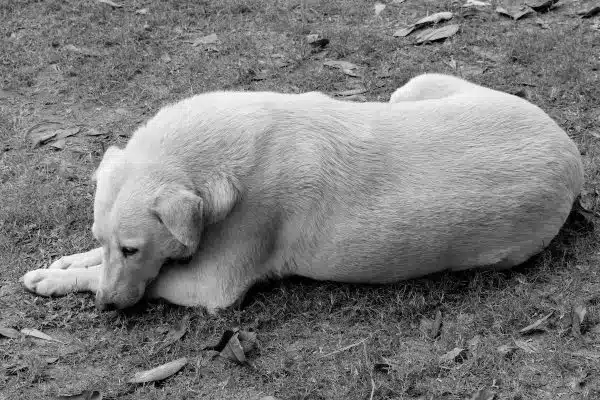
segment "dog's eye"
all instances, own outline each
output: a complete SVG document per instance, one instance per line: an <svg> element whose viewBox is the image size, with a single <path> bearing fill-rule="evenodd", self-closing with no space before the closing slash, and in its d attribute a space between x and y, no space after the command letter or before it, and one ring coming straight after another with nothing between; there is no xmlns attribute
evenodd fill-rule
<svg viewBox="0 0 600 400"><path fill-rule="evenodd" d="M138 251L138 249L137 248L127 247L121 247L121 251L124 257L128 257L133 255L137 253Z"/></svg>

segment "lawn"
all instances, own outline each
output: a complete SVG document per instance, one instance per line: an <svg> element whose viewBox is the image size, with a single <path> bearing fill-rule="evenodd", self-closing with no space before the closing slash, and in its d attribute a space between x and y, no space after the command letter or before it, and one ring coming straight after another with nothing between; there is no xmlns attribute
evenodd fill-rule
<svg viewBox="0 0 600 400"><path fill-rule="evenodd" d="M121 0L118 8L96 0L1 0L0 13L0 328L35 328L61 341L55 342L23 336L13 339L0 337L0 399L51 399L97 389L105 399L279 399L600 399L600 234L589 226L598 210L597 186L600 181L600 17L580 18L576 12L594 4L564 0L548 12L534 13L516 21L494 12L498 5L518 11L520 0L467 9L462 2L424 0L382 1L384 10L373 1L345 0L221 0ZM422 72L445 72L529 99L550 114L578 144L585 162L586 183L581 202L590 213L577 213L548 249L525 265L504 273L480 271L441 275L385 286L346 285L297 279L266 283L255 289L241 306L212 316L201 310L151 303L126 312L97 313L92 295L71 295L61 298L40 298L24 291L17 280L25 272L48 264L58 256L86 250L95 245L91 232L93 191L90 175L109 144L123 145L136 126L167 103L208 90L272 90L293 93L317 90L356 101L387 101L391 93L410 78ZM393 37L395 31L441 10L454 13L451 23L461 25L458 33L443 42L414 45L415 36ZM259 344L243 366L214 355L203 348L216 344L225 330L237 327L257 332ZM133 384L127 382L135 373L184 356L190 361L180 372L159 383ZM161 347L170 329L187 316L191 319L187 333L170 346ZM355 65L350 74L324 63L339 59ZM548 315L538 328L522 334L519 330ZM432 322L441 316L440 330ZM458 347L456 357L446 355Z"/></svg>

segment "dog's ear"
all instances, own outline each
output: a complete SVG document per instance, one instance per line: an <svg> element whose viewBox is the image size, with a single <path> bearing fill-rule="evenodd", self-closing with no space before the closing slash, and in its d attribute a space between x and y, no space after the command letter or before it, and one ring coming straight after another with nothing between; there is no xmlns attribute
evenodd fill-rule
<svg viewBox="0 0 600 400"><path fill-rule="evenodd" d="M203 199L190 191L180 187L166 187L161 189L154 200L151 210L159 219L177 240L185 246L191 252L195 251L199 244L201 235L203 228Z"/></svg>
<svg viewBox="0 0 600 400"><path fill-rule="evenodd" d="M92 181L97 181L98 174L101 170L105 169L110 168L114 165L123 154L123 150L115 146L110 146L105 152L101 161L99 165L92 175Z"/></svg>

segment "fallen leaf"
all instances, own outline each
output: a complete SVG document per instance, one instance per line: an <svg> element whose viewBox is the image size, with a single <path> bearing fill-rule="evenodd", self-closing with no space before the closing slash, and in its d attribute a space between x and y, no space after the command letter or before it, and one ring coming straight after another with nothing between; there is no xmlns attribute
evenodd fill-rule
<svg viewBox="0 0 600 400"><path fill-rule="evenodd" d="M62 48L67 51L79 54L86 56L95 57L101 57L105 55L105 54L95 50L84 47L78 47L72 44L67 45Z"/></svg>
<svg viewBox="0 0 600 400"><path fill-rule="evenodd" d="M541 0L543 1L530 2L526 2L527 7L528 6L535 11L541 13L549 11L559 0Z"/></svg>
<svg viewBox="0 0 600 400"><path fill-rule="evenodd" d="M418 33L416 37L416 44L421 44L429 42L434 42L439 40L443 40L452 36L456 34L459 30L459 24L451 24L439 28L431 29Z"/></svg>
<svg viewBox="0 0 600 400"><path fill-rule="evenodd" d="M569 382L569 386L573 391L577 393L581 393L582 389L585 384L588 377L589 377L589 373L588 372L580 371L580 373Z"/></svg>
<svg viewBox="0 0 600 400"><path fill-rule="evenodd" d="M399 29L398 30L394 32L393 36L396 37L405 37L409 35L411 33L416 30L415 25Z"/></svg>
<svg viewBox="0 0 600 400"><path fill-rule="evenodd" d="M386 5L381 3L376 3L374 7L375 16L379 16L381 13L386 7Z"/></svg>
<svg viewBox="0 0 600 400"><path fill-rule="evenodd" d="M50 143L49 146L53 148L58 150L62 150L65 148L66 144L66 140L64 139L60 139Z"/></svg>
<svg viewBox="0 0 600 400"><path fill-rule="evenodd" d="M239 363L245 363L246 359L244 351L239 340L238 333L235 333L229 340L224 348L220 353L220 356L231 361Z"/></svg>
<svg viewBox="0 0 600 400"><path fill-rule="evenodd" d="M464 7L486 7L491 5L491 3L477 0L466 0L468 1L461 6Z"/></svg>
<svg viewBox="0 0 600 400"><path fill-rule="evenodd" d="M145 383L163 380L171 376L176 373L184 367L188 362L187 357L183 357L178 359L162 365L152 369L135 373L133 377L127 382L132 383Z"/></svg>
<svg viewBox="0 0 600 400"><path fill-rule="evenodd" d="M148 11L150 11L146 8L141 8L143 9L139 9L135 11L135 14L139 14L142 15L148 14Z"/></svg>
<svg viewBox="0 0 600 400"><path fill-rule="evenodd" d="M272 396L265 396L260 399L261 400L278 400L278 399Z"/></svg>
<svg viewBox="0 0 600 400"><path fill-rule="evenodd" d="M374 371L379 372L385 373L387 374L391 372L393 368L393 367L391 364L387 363L375 363L373 367Z"/></svg>
<svg viewBox="0 0 600 400"><path fill-rule="evenodd" d="M258 341L256 332L242 331L240 330L238 334L238 339L244 351L244 353L248 353L258 347Z"/></svg>
<svg viewBox="0 0 600 400"><path fill-rule="evenodd" d="M64 344L66 343L62 341L54 338L36 329L28 328L24 328L20 330L22 334L44 340L57 342L60 343Z"/></svg>
<svg viewBox="0 0 600 400"><path fill-rule="evenodd" d="M365 93L367 90L367 89L363 87L361 88L351 89L343 91L336 92L335 95L337 96L344 97L356 95Z"/></svg>
<svg viewBox="0 0 600 400"><path fill-rule="evenodd" d="M59 359L59 357L47 357L43 360L48 364L52 364L58 361Z"/></svg>
<svg viewBox="0 0 600 400"><path fill-rule="evenodd" d="M182 338L186 334L189 327L189 323L190 317L187 313L177 325L176 327L168 332L166 337L163 342L155 351L157 352L165 348L170 346Z"/></svg>
<svg viewBox="0 0 600 400"><path fill-rule="evenodd" d="M88 136L100 136L105 134L94 128L87 128L86 133L84 133Z"/></svg>
<svg viewBox="0 0 600 400"><path fill-rule="evenodd" d="M545 21L540 18L536 18L534 21L535 23L543 29L549 29L549 25Z"/></svg>
<svg viewBox="0 0 600 400"><path fill-rule="evenodd" d="M46 143L57 135L57 129L63 125L57 122L47 121L43 121L29 128L25 135L29 140L34 147L40 146Z"/></svg>
<svg viewBox="0 0 600 400"><path fill-rule="evenodd" d="M590 18L600 13L600 5L595 5L588 9L579 11L577 14L581 16L581 18Z"/></svg>
<svg viewBox="0 0 600 400"><path fill-rule="evenodd" d="M160 60L164 62L164 63L168 63L172 61L172 60L169 54L167 53L163 53L165 54L161 55Z"/></svg>
<svg viewBox="0 0 600 400"><path fill-rule="evenodd" d="M56 399L59 400L102 400L103 396L101 392L97 391L85 391L75 395L61 396L57 396Z"/></svg>
<svg viewBox="0 0 600 400"><path fill-rule="evenodd" d="M325 38L320 38L320 34L310 34L306 36L307 43L311 45L314 48L323 48L329 44L330 40Z"/></svg>
<svg viewBox="0 0 600 400"><path fill-rule="evenodd" d="M19 338L21 335L21 333L15 329L6 327L0 327L0 336L2 336L13 339Z"/></svg>
<svg viewBox="0 0 600 400"><path fill-rule="evenodd" d="M399 5L405 2L407 0L393 0L392 3L393 4Z"/></svg>
<svg viewBox="0 0 600 400"><path fill-rule="evenodd" d="M518 347L510 345L502 345L498 347L497 350L502 356L506 357L510 357L516 351Z"/></svg>
<svg viewBox="0 0 600 400"><path fill-rule="evenodd" d="M440 362L444 363L453 362L458 362L460 363L466 360L467 356L467 349L457 347L452 350L448 352L440 357Z"/></svg>
<svg viewBox="0 0 600 400"><path fill-rule="evenodd" d="M200 45L204 45L215 44L219 42L219 41L218 37L216 33L212 33L214 34L207 35L196 39L192 41L187 41L192 44L192 46L196 47Z"/></svg>
<svg viewBox="0 0 600 400"><path fill-rule="evenodd" d="M567 353L573 356L586 358L592 360L600 360L600 352L596 351L582 350L579 351Z"/></svg>
<svg viewBox="0 0 600 400"><path fill-rule="evenodd" d="M109 0L98 0L99 3L102 3L110 6L114 8L119 8L124 7L120 4L114 3L113 1Z"/></svg>
<svg viewBox="0 0 600 400"><path fill-rule="evenodd" d="M514 20L518 20L532 13L533 12L532 10L528 8L523 10L517 11L510 11L504 8L499 6L500 7L497 7L495 11L499 14L510 18Z"/></svg>
<svg viewBox="0 0 600 400"><path fill-rule="evenodd" d="M62 124L58 122L48 121L43 121L33 126L27 131L26 136L30 140L34 147L37 147L47 143L52 140L60 140L77 134L82 129L79 127L61 128Z"/></svg>
<svg viewBox="0 0 600 400"><path fill-rule="evenodd" d="M526 341L518 340L514 340L515 345L527 353L534 353L538 351L538 350L531 342L531 340Z"/></svg>
<svg viewBox="0 0 600 400"><path fill-rule="evenodd" d="M329 60L324 62L324 65L331 68L335 68L339 69L347 75L354 77L359 77L360 73L355 70L358 69L358 66L349 62L340 60Z"/></svg>
<svg viewBox="0 0 600 400"><path fill-rule="evenodd" d="M539 319L533 323L523 328L519 331L522 334L529 334L538 331L545 331L544 327L543 326L547 321L553 314L554 313L552 310L551 312Z"/></svg>
<svg viewBox="0 0 600 400"><path fill-rule="evenodd" d="M453 12L439 12L434 14L433 14L423 18L417 21L414 25L415 29L420 29L437 23L449 20L453 18Z"/></svg>
<svg viewBox="0 0 600 400"><path fill-rule="evenodd" d="M442 314L440 310L437 310L435 318L431 327L430 336L430 338L435 339L440 335L441 328L442 322Z"/></svg>
<svg viewBox="0 0 600 400"><path fill-rule="evenodd" d="M490 390L486 389L480 389L472 396L470 400L492 400L496 397L496 393Z"/></svg>
<svg viewBox="0 0 600 400"><path fill-rule="evenodd" d="M572 317L571 332L573 336L578 338L581 337L581 325L583 322L587 312L585 305L577 305L573 307L572 313Z"/></svg>

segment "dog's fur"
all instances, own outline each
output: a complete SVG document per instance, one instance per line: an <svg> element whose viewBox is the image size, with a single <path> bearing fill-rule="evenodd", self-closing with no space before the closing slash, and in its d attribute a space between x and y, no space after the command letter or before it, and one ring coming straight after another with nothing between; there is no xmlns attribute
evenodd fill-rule
<svg viewBox="0 0 600 400"><path fill-rule="evenodd" d="M300 275L316 279L349 282L383 283L421 276L446 269L459 270L475 267L509 268L523 262L546 247L564 223L584 180L580 153L573 142L541 109L522 99L449 76L430 74L416 77L394 93L389 103L356 103L339 101L319 93L294 94L219 92L198 95L165 108L136 131L124 149L109 147L97 171L93 234L103 246L90 252L63 257L48 268L31 271L22 278L26 288L40 295L61 295L71 291L95 291L99 309L130 307L144 295L182 305L198 305L213 310L230 306L256 281L271 276Z"/></svg>

